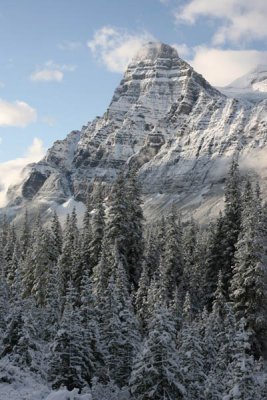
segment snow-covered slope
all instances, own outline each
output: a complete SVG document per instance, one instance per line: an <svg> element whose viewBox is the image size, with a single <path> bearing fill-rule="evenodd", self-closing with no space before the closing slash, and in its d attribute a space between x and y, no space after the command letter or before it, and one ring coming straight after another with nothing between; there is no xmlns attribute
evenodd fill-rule
<svg viewBox="0 0 267 400"><path fill-rule="evenodd" d="M258 65L257 67L248 73L232 82L231 84L225 87L219 89L221 92L230 97L234 97L244 99L255 103L267 98L267 65Z"/></svg>
<svg viewBox="0 0 267 400"><path fill-rule="evenodd" d="M217 212L222 206L222 189L228 165L233 156L239 154L243 166L248 166L253 169L258 168L251 161L251 156L254 160L260 150L262 159L267 140L267 99L254 103L227 97L212 86L188 64L180 58L174 48L158 42L150 42L143 47L129 65L104 115L83 126L81 130L72 132L62 141L57 141L39 163L28 166L26 176L20 184L8 191L8 211L19 214L24 205L28 205L28 209L48 211L72 197L77 201L83 201L94 180L102 180L111 183L115 178L119 169L135 165L143 188L145 213L149 217L165 210L173 199L187 214L193 210L198 218L204 218ZM263 161L259 172L262 178L266 177ZM253 88L265 81L259 79L253 81Z"/></svg>

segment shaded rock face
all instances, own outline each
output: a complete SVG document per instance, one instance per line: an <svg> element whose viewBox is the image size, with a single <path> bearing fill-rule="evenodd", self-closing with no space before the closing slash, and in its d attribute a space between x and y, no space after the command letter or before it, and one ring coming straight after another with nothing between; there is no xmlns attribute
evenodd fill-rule
<svg viewBox="0 0 267 400"><path fill-rule="evenodd" d="M222 188L229 162L235 156L245 159L258 149L263 149L267 140L267 123L266 100L262 100L254 104L227 97L214 88L188 64L179 57L175 49L162 43L150 42L143 47L129 65L119 85L105 114L82 127L81 131L73 131L62 141L55 142L42 161L31 166L27 179L18 186L9 190L9 207L13 204L20 204L20 208L33 201L35 205L45 199L48 209L53 204L62 202L71 196L84 202L90 183L94 180L100 180L109 183L113 182L120 168L136 167L143 191L145 204L144 208L148 217L166 210L173 199L186 213L194 210L200 219L208 214L217 213L222 206Z"/></svg>

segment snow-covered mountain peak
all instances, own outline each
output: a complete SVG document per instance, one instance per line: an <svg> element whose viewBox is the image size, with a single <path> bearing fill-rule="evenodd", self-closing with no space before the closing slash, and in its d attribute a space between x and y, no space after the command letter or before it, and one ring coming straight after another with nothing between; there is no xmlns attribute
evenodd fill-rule
<svg viewBox="0 0 267 400"><path fill-rule="evenodd" d="M172 47L168 45L158 41L151 41L147 43L146 43L142 46L134 57L132 62L136 62L140 61L149 60L154 61L155 59L162 58L178 58L178 54L176 50Z"/></svg>
<svg viewBox="0 0 267 400"><path fill-rule="evenodd" d="M240 87L232 89L244 93L257 93L257 104L226 97L213 87L186 62L179 57L176 50L170 46L159 42L149 42L143 46L129 65L112 98L110 105L102 117L98 117L82 127L81 131L73 131L62 141L56 141L42 161L29 166L22 182L8 191L8 205L10 213L19 214L25 206L33 210L45 212L48 218L53 208L57 209L59 204L68 204L69 198L84 202L95 181L102 181L109 185L114 181L120 168L127 170L133 166L137 169L144 195L146 215L157 215L169 206L173 200L187 213L196 208L200 218L216 213L221 206L223 180L225 176L229 160L238 153L248 155L256 149L264 149L267 144L266 101L259 102L258 97L267 93L254 88L263 83L266 70L265 66L259 66L245 81L237 83Z"/></svg>

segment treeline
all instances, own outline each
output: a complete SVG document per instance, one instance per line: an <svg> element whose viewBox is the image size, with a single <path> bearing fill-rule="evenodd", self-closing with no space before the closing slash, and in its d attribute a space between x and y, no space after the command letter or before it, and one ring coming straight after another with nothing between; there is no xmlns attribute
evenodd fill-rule
<svg viewBox="0 0 267 400"><path fill-rule="evenodd" d="M0 297L0 381L12 381L6 368L7 362L29 369L47 380L55 390L63 385L70 390L77 388L92 393L93 400L146 400L150 399L197 400L259 400L265 398L264 385L258 377L262 376L263 358L267 351L267 207L263 202L259 185L253 186L248 179L241 179L236 161L231 165L225 188L225 208L216 221L203 230L193 219L186 224L182 224L174 205L168 215L154 224L144 224L140 193L134 171L127 179L120 173L110 193L104 200L103 187L99 184L93 202L89 202L84 217L82 229L78 229L75 209L67 216L63 229L55 213L49 227L44 227L40 216L31 227L26 212L21 233L17 235L15 227L3 218L0 230L0 264L1 268Z"/></svg>

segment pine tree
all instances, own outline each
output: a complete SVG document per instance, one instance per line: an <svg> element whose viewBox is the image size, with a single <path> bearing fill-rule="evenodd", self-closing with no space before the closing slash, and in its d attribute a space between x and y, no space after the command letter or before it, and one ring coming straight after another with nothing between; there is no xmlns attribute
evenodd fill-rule
<svg viewBox="0 0 267 400"><path fill-rule="evenodd" d="M229 283L232 277L232 267L234 263L235 250L235 246L237 242L240 231L241 225L241 200L240 177L238 165L237 161L234 159L231 165L228 176L225 189L225 208L224 212L225 214L224 229L224 233L225 237L223 242L224 256L223 272L225 289L227 291L229 287Z"/></svg>
<svg viewBox="0 0 267 400"><path fill-rule="evenodd" d="M176 213L173 205L171 211L167 219L166 228L166 239L164 252L163 259L163 267L162 274L163 284L165 288L167 297L171 300L173 299L176 288L180 288L182 284L184 265L182 250L182 235L181 230L180 223L176 224Z"/></svg>
<svg viewBox="0 0 267 400"><path fill-rule="evenodd" d="M86 386L90 379L90 374L88 358L88 353L83 332L80 311L75 305L77 298L77 294L74 288L70 285L69 285L66 292L66 297L63 314L61 319L59 328L50 349L48 378L51 383L53 388L58 388L62 385L66 386L68 390L71 390L77 388L81 389Z"/></svg>
<svg viewBox="0 0 267 400"><path fill-rule="evenodd" d="M51 225L50 229L51 235L51 242L52 250L51 252L53 256L53 260L52 260L54 264L57 263L59 257L62 251L62 243L63 239L62 234L62 229L56 211L55 211L51 221Z"/></svg>
<svg viewBox="0 0 267 400"><path fill-rule="evenodd" d="M133 168L130 173L130 177L126 185L127 200L128 206L128 222L129 226L127 232L127 261L129 273L129 278L131 283L137 288L141 273L142 266L142 262L144 250L143 231L143 222L144 218L142 209L141 204L141 199L139 187L137 181L136 172Z"/></svg>
<svg viewBox="0 0 267 400"><path fill-rule="evenodd" d="M148 270L147 263L144 261L142 265L142 271L141 276L139 281L139 285L135 298L135 305L137 317L138 317L141 323L143 330L146 330L146 326L148 318L147 304L148 290L150 282L150 280L148 274Z"/></svg>
<svg viewBox="0 0 267 400"><path fill-rule="evenodd" d="M235 341L235 351L233 355L233 360L229 366L228 373L229 377L226 388L226 392L223 398L229 400L259 400L262 398L260 394L260 388L255 375L255 365L253 356L247 354L247 350L250 348L248 331L245 330L245 321L242 317L239 324L239 328L236 334Z"/></svg>
<svg viewBox="0 0 267 400"><path fill-rule="evenodd" d="M86 271L81 283L81 304L80 308L82 327L84 333L85 343L87 350L88 366L90 378L90 383L92 378L92 377L96 375L101 376L101 371L103 368L103 357L101 351L102 351L99 340L99 332L98 323L99 319L98 310L93 293L91 280L88 271Z"/></svg>
<svg viewBox="0 0 267 400"><path fill-rule="evenodd" d="M127 234L129 229L128 214L128 210L127 197L125 191L125 181L122 172L120 172L114 185L110 196L108 212L107 217L107 222L105 230L105 235L108 243L110 247L114 246L116 241L117 243L118 249L121 255L127 260L126 254L128 242Z"/></svg>
<svg viewBox="0 0 267 400"><path fill-rule="evenodd" d="M258 211L258 207L256 207L251 185L247 182L243 203L241 230L236 247L237 249L233 271L234 275L231 284L231 298L233 302L233 306L238 320L245 318L248 327L255 333L252 338L253 342L253 350L257 355L261 354L263 344L261 340L264 335L267 331L267 317L266 313L267 295L267 285L266 278L267 274L266 265L266 258L264 254L264 244Z"/></svg>
<svg viewBox="0 0 267 400"><path fill-rule="evenodd" d="M218 217L214 231L210 227L210 231L208 244L207 255L205 263L205 285L204 287L206 300L205 304L210 312L215 294L218 278L219 270L223 268L224 262L224 250L222 245L224 238L224 216L220 213L219 217Z"/></svg>
<svg viewBox="0 0 267 400"><path fill-rule="evenodd" d="M24 261L26 257L27 252L30 246L30 233L29 220L27 208L25 211L23 224L22 231L20 238L20 242L21 254L22 261Z"/></svg>
<svg viewBox="0 0 267 400"><path fill-rule="evenodd" d="M77 219L75 207L72 212L71 217L67 216L64 232L63 238L62 253L59 258L57 265L58 282L59 286L59 292L62 299L63 299L66 293L66 290L70 282L73 278L72 274L73 274L72 268L73 262L73 257L75 250L75 246L78 242L79 234L77 226Z"/></svg>
<svg viewBox="0 0 267 400"><path fill-rule="evenodd" d="M98 184L98 188L96 198L96 203L92 220L92 233L90 245L90 255L93 269L99 262L101 257L101 250L105 227L105 212L103 202L103 193L102 186Z"/></svg>
<svg viewBox="0 0 267 400"><path fill-rule="evenodd" d="M204 363L205 363L202 345L203 347L201 336L199 332L199 328L198 323L195 321L191 323L184 323L183 328L179 336L179 344L178 355L180 363L180 367L182 372L184 376L184 384L186 391L186 395L188 399L195 400L205 400L204 391L204 383L206 377L204 371Z"/></svg>
<svg viewBox="0 0 267 400"><path fill-rule="evenodd" d="M78 281L78 286L81 284L82 278L84 274L88 271L91 276L92 272L92 267L91 252L90 247L92 239L92 234L90 209L90 205L88 204L84 215L83 222L83 226L82 233L80 241L81 241L80 248L80 258L81 262L79 276Z"/></svg>
<svg viewBox="0 0 267 400"><path fill-rule="evenodd" d="M147 399L160 400L165 399L176 400L186 398L183 383L184 378L181 371L180 364L176 347L176 332L171 313L168 310L165 305L157 306L149 325L149 334L143 345L141 350L134 361L132 374L130 382L131 393L136 400Z"/></svg>
<svg viewBox="0 0 267 400"><path fill-rule="evenodd" d="M16 245L16 237L15 228L13 224L8 227L7 232L6 243L3 249L3 259L4 273L6 277L7 277L9 273L12 268L12 261L13 257L14 249Z"/></svg>
<svg viewBox="0 0 267 400"><path fill-rule="evenodd" d="M40 219L38 219L35 225L33 236L33 242L31 254L31 262L32 264L34 277L31 292L34 297L36 301L37 305L43 307L46 302L47 292L47 288L49 280L50 271L52 266L50 256L49 246L50 242L46 231L42 228Z"/></svg>

